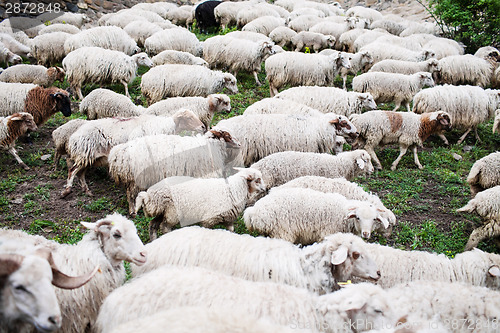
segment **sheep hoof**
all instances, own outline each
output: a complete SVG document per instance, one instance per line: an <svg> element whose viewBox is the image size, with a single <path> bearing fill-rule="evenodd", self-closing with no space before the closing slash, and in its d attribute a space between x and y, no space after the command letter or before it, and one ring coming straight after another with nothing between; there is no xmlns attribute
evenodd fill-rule
<svg viewBox="0 0 500 333"><path fill-rule="evenodd" d="M390 170L391 168L391 171L395 171L396 170L396 166L391 166ZM380 169L381 171L381 168Z"/></svg>
<svg viewBox="0 0 500 333"><path fill-rule="evenodd" d="M72 192L72 189L70 188L66 188L61 194L61 198L64 198Z"/></svg>
<svg viewBox="0 0 500 333"><path fill-rule="evenodd" d="M92 192L90 190L86 190L85 192L88 196L93 197L94 196Z"/></svg>
<svg viewBox="0 0 500 333"><path fill-rule="evenodd" d="M24 167L22 168L27 171L30 170L30 167L29 167L25 164L24 163L20 166Z"/></svg>

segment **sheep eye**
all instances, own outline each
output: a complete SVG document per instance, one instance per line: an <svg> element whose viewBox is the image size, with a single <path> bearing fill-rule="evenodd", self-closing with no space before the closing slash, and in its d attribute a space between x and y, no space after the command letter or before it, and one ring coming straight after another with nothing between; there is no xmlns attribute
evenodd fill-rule
<svg viewBox="0 0 500 333"><path fill-rule="evenodd" d="M116 232L118 233L114 233L113 236L115 239L120 239L122 237L120 233Z"/></svg>
<svg viewBox="0 0 500 333"><path fill-rule="evenodd" d="M352 257L354 257L352 258L356 260L360 257L360 253L358 252L353 252Z"/></svg>
<svg viewBox="0 0 500 333"><path fill-rule="evenodd" d="M256 180L255 183L261 183L261 179L260 178Z"/></svg>
<svg viewBox="0 0 500 333"><path fill-rule="evenodd" d="M15 287L15 290L24 292L28 292L28 291L23 285L19 285Z"/></svg>
<svg viewBox="0 0 500 333"><path fill-rule="evenodd" d="M383 311L379 309L374 309L375 314L376 313L383 314Z"/></svg>

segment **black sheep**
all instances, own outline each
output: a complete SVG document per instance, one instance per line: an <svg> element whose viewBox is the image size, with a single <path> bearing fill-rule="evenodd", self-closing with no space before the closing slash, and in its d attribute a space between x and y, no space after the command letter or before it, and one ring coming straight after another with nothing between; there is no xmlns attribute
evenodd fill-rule
<svg viewBox="0 0 500 333"><path fill-rule="evenodd" d="M218 28L219 24L216 20L214 12L214 8L223 2L222 1L214 0L210 0L201 3L196 6L195 13L195 18L198 26L200 30L200 32L207 33L208 28L214 27Z"/></svg>

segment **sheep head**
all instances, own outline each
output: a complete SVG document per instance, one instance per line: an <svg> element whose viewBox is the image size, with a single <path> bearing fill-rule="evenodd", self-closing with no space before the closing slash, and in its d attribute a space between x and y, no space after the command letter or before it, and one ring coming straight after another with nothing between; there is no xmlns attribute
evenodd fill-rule
<svg viewBox="0 0 500 333"><path fill-rule="evenodd" d="M197 115L193 111L186 109L179 109L172 117L175 124L175 133L179 133L183 131L195 131L202 134L206 132L205 125L201 121Z"/></svg>
<svg viewBox="0 0 500 333"><path fill-rule="evenodd" d="M223 94L212 94L207 97L209 106L209 111L212 113L224 111L225 112L230 112L231 110L230 98L227 95Z"/></svg>
<svg viewBox="0 0 500 333"><path fill-rule="evenodd" d="M422 87L433 87L435 84L431 73L425 72L419 72L413 75L419 76L418 77L419 79Z"/></svg>
<svg viewBox="0 0 500 333"><path fill-rule="evenodd" d="M224 73L223 76L223 81L224 87L228 89L232 94L234 94L238 93L237 82L236 78L231 74L229 73Z"/></svg>
<svg viewBox="0 0 500 333"><path fill-rule="evenodd" d="M236 138L232 137L230 133L226 131L213 129L207 132L207 137L209 138L216 139L218 140L226 143L228 148L232 148L237 149L241 148L241 144Z"/></svg>
<svg viewBox="0 0 500 333"><path fill-rule="evenodd" d="M71 115L71 104L68 92L60 89L56 89L58 90L54 93L50 93L50 97L54 100L56 105L55 109L59 111L65 116L67 117Z"/></svg>
<svg viewBox="0 0 500 333"><path fill-rule="evenodd" d="M153 63L146 53L142 52L134 55L132 57L138 66L145 66L150 68L153 67Z"/></svg>
<svg viewBox="0 0 500 333"><path fill-rule="evenodd" d="M373 96L369 93L358 93L358 99L360 100L361 104L365 110L373 110L377 109L377 105L374 100Z"/></svg>
<svg viewBox="0 0 500 333"><path fill-rule="evenodd" d="M16 131L10 130L12 134L18 131L19 131L20 136L21 135L27 132L37 130L37 125L35 124L33 116L31 114L24 112L19 112L21 113L16 113L8 117L8 120L7 125L9 128L12 126L17 128L18 130ZM12 122L12 125L9 124Z"/></svg>
<svg viewBox="0 0 500 333"><path fill-rule="evenodd" d="M329 120L329 124L335 127L336 135L345 137L348 142L354 141L358 136L357 130L353 123L348 120L348 118L342 115L328 114L327 118L334 118Z"/></svg>
<svg viewBox="0 0 500 333"><path fill-rule="evenodd" d="M353 227L357 234L360 234L363 238L368 239L370 238L372 231L376 229L376 224L381 223L386 230L389 226L389 221L380 214L384 211L378 209L373 205L367 202L352 200L350 205L347 209L346 219L354 219Z"/></svg>
<svg viewBox="0 0 500 333"><path fill-rule="evenodd" d="M234 168L240 172L237 173L246 179L248 187L248 192L253 195L257 195L266 191L266 185L262 178L262 174L259 170L251 168Z"/></svg>

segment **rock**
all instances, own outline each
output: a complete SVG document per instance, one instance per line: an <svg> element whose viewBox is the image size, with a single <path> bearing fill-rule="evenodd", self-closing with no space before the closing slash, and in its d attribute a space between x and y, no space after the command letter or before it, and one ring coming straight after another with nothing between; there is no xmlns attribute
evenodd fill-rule
<svg viewBox="0 0 500 333"><path fill-rule="evenodd" d="M12 199L11 203L16 204L21 204L23 203L23 199L21 198L17 198L13 200Z"/></svg>
<svg viewBox="0 0 500 333"><path fill-rule="evenodd" d="M455 160L459 161L463 159L463 158L462 156L455 153L452 154L452 155Z"/></svg>
<svg viewBox="0 0 500 333"><path fill-rule="evenodd" d="M468 152L472 150L473 148L473 146L467 145L466 145L461 149L465 152Z"/></svg>
<svg viewBox="0 0 500 333"><path fill-rule="evenodd" d="M39 158L43 161L45 161L51 158L52 155L50 154L45 154L47 155L43 155Z"/></svg>
<svg viewBox="0 0 500 333"><path fill-rule="evenodd" d="M88 9L88 7L87 3L83 2L85 1L80 0L77 5L78 8L83 9Z"/></svg>

